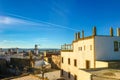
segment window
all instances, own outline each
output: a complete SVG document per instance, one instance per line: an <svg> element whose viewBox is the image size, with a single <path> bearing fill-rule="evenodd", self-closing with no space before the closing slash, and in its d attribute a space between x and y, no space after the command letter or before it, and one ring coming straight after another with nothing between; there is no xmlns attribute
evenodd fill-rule
<svg viewBox="0 0 120 80"><path fill-rule="evenodd" d="M63 56L62 58L62 64L63 62Z"/></svg>
<svg viewBox="0 0 120 80"><path fill-rule="evenodd" d="M61 68L61 77L63 74L63 70Z"/></svg>
<svg viewBox="0 0 120 80"><path fill-rule="evenodd" d="M74 59L74 66L77 66L77 61L78 60Z"/></svg>
<svg viewBox="0 0 120 80"><path fill-rule="evenodd" d="M74 75L74 80L77 80L77 75Z"/></svg>
<svg viewBox="0 0 120 80"><path fill-rule="evenodd" d="M78 51L82 51L82 47L78 47Z"/></svg>
<svg viewBox="0 0 120 80"><path fill-rule="evenodd" d="M92 45L90 45L90 50L92 50Z"/></svg>
<svg viewBox="0 0 120 80"><path fill-rule="evenodd" d="M114 41L114 51L118 51L118 41Z"/></svg>
<svg viewBox="0 0 120 80"><path fill-rule="evenodd" d="M80 47L81 52L82 51L82 47Z"/></svg>
<svg viewBox="0 0 120 80"><path fill-rule="evenodd" d="M71 76L69 71L68 74L68 78L72 77Z"/></svg>
<svg viewBox="0 0 120 80"><path fill-rule="evenodd" d="M89 69L90 67L90 61L88 60L86 60L86 69Z"/></svg>
<svg viewBox="0 0 120 80"><path fill-rule="evenodd" d="M68 64L70 64L70 58L68 58Z"/></svg>

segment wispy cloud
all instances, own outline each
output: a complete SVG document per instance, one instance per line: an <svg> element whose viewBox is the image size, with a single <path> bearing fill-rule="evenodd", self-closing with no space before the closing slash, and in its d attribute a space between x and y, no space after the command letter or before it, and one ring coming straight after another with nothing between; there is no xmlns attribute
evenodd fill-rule
<svg viewBox="0 0 120 80"><path fill-rule="evenodd" d="M0 16L0 23L7 24L8 24L12 21L10 19L6 17Z"/></svg>
<svg viewBox="0 0 120 80"><path fill-rule="evenodd" d="M24 41L16 40L2 40L1 43L24 43Z"/></svg>
<svg viewBox="0 0 120 80"><path fill-rule="evenodd" d="M0 16L0 24L21 24L34 25L45 26L45 24L42 24L38 23L28 20L18 18L7 16Z"/></svg>
<svg viewBox="0 0 120 80"><path fill-rule="evenodd" d="M8 20L11 20L11 22L22 23L22 24L33 25L40 26L46 28L50 28L48 29L52 28L50 29L56 29L54 28L59 29L65 29L74 31L78 31L80 30L69 27L55 24L49 22L37 20L36 19L32 19L22 16L13 14L9 14L9 16L14 16L10 18L13 18ZM15 17L15 18L14 19L14 17Z"/></svg>
<svg viewBox="0 0 120 80"><path fill-rule="evenodd" d="M0 23L3 24L13 24L20 23L24 23L24 21L16 18L5 16L0 16Z"/></svg>
<svg viewBox="0 0 120 80"><path fill-rule="evenodd" d="M60 25L55 24L48 22L38 20L34 19L32 19L22 16L13 14L9 14L9 16L0 16L0 23L3 24L20 24L31 25L35 25L39 27L39 28L43 27L41 28L55 29L55 28L58 29L66 29L74 31L78 31L78 30L73 28ZM8 17L11 16L13 17Z"/></svg>
<svg viewBox="0 0 120 80"><path fill-rule="evenodd" d="M56 13L64 17L66 17L69 13L69 8L66 7L68 6L62 6L62 8L58 1L54 0L50 0L52 1L52 4L51 9ZM65 5L65 4L64 3L64 5Z"/></svg>

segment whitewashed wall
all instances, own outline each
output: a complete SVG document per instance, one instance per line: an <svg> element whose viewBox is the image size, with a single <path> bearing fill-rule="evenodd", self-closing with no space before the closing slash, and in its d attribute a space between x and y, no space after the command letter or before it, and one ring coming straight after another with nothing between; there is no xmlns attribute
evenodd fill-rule
<svg viewBox="0 0 120 80"><path fill-rule="evenodd" d="M115 53L114 48L114 41L119 41L120 43L120 37L115 36L117 37L103 36L96 36L95 39L95 46L96 60L120 60L120 47L118 52L117 50Z"/></svg>

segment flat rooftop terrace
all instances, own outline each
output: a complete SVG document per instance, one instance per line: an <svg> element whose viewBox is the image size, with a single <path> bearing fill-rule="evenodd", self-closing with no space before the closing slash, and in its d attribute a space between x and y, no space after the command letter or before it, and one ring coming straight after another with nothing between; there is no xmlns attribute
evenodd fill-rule
<svg viewBox="0 0 120 80"><path fill-rule="evenodd" d="M120 69L115 69L103 68L100 68L96 69L89 69L84 71L91 73L92 75L92 80L120 80Z"/></svg>

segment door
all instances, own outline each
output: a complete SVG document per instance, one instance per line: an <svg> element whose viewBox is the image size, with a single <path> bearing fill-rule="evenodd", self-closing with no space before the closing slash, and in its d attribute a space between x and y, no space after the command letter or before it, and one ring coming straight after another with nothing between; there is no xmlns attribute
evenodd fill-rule
<svg viewBox="0 0 120 80"><path fill-rule="evenodd" d="M88 60L86 60L86 69L89 69L90 67L90 61Z"/></svg>

